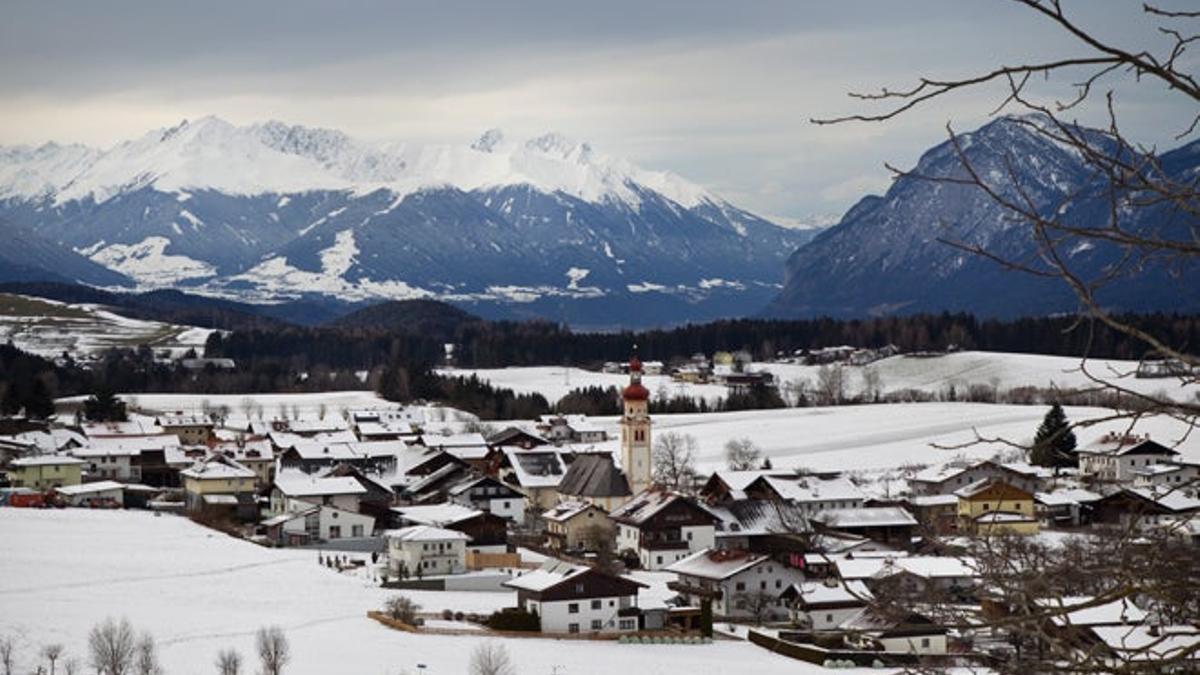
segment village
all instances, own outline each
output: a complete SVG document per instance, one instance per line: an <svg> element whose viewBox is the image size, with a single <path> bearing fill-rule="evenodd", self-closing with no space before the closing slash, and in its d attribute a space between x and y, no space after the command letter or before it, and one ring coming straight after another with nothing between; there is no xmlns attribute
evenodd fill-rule
<svg viewBox="0 0 1200 675"><path fill-rule="evenodd" d="M275 416L129 412L126 421L98 422L66 414L47 427L10 417L0 441L0 509L135 509L193 522L264 547L306 550L332 574L351 575L395 593L386 606L361 608L364 617L402 632L703 645L714 640L742 640L788 658L824 666L987 665L1015 649L1014 639L993 630L972 630L942 617L929 598L943 594L960 606L988 609L987 572L972 552L977 541L1061 540L1133 533L1147 541L1200 546L1200 466L1151 436L1110 430L1078 446L1057 466L1038 466L999 448L992 458L934 464L871 483L852 471L779 469L747 439L729 446L728 466L703 475L694 470L690 437L656 430L642 376L648 368L635 356L619 369L628 375L616 431L582 415L551 415L486 427L438 407L393 405ZM1114 664L1140 654L1149 640L1159 652L1194 654L1195 628L1171 623L1164 610L1125 598L1044 598L1064 610L1050 620L1079 635L1079 649L1102 650ZM505 594L516 601L489 612L420 612L404 594ZM914 599L899 613L884 611L879 601L900 587Z"/></svg>

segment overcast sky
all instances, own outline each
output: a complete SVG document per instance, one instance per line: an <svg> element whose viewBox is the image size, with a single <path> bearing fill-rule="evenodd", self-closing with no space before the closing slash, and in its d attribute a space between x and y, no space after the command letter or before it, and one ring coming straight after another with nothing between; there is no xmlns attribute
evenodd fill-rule
<svg viewBox="0 0 1200 675"><path fill-rule="evenodd" d="M489 127L519 136L557 131L644 166L672 170L758 212L791 218L840 213L866 192L886 189L885 161L911 165L925 148L944 139L946 122L964 131L981 123L997 99L995 88L955 97L885 125L815 127L808 118L863 110L845 92L910 85L919 74L957 76L999 64L1083 51L1044 20L1006 0L709 2L705 0L572 2L246 2L5 1L0 17L0 144L78 141L103 147L186 118L215 114L238 124L267 120L338 128L361 138L468 143ZM1189 112L1157 88L1124 87L1122 114L1127 131L1147 142L1167 146ZM1134 1L1078 0L1066 4L1085 24L1114 41L1133 45L1162 44Z"/></svg>

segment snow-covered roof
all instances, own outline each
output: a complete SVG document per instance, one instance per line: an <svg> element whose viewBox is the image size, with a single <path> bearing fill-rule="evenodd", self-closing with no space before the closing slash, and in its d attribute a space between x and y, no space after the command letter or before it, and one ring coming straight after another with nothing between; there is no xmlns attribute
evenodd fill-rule
<svg viewBox="0 0 1200 675"><path fill-rule="evenodd" d="M591 503L583 501L569 501L560 503L548 510L542 513L542 518L556 522L566 522L577 515L586 511L590 508L600 509Z"/></svg>
<svg viewBox="0 0 1200 675"><path fill-rule="evenodd" d="M159 426L165 428L179 427L210 426L214 425L212 419L204 415L184 415L160 415L156 420Z"/></svg>
<svg viewBox="0 0 1200 675"><path fill-rule="evenodd" d="M560 451L539 449L531 450L526 450L515 448L505 448L504 452L520 486L528 488L555 487L559 485L567 470Z"/></svg>
<svg viewBox="0 0 1200 675"><path fill-rule="evenodd" d="M487 447L487 442L481 433L474 432L464 433L443 435L437 434L426 434L422 436L422 441L427 447L443 449L456 448L466 448L480 446Z"/></svg>
<svg viewBox="0 0 1200 675"><path fill-rule="evenodd" d="M335 432L345 430L349 427L347 423L343 418L332 416L328 416L324 419L302 419L292 420L288 422L288 430L297 434L309 434L325 432Z"/></svg>
<svg viewBox="0 0 1200 675"><path fill-rule="evenodd" d="M1152 440L1147 436L1133 436L1111 433L1079 449L1079 453L1116 456L1123 456L1133 454L1144 454L1170 456L1177 456L1179 453Z"/></svg>
<svg viewBox="0 0 1200 675"><path fill-rule="evenodd" d="M1037 605L1049 611L1058 610L1062 612L1051 617L1051 621L1060 626L1091 626L1142 623L1149 615L1126 598L1122 598L1091 606L1082 606L1096 602L1094 597L1068 597L1045 598L1038 601Z"/></svg>
<svg viewBox="0 0 1200 675"><path fill-rule="evenodd" d="M935 495L922 495L909 498L909 502L915 506L922 507L956 505L958 501L957 495L951 494L939 494Z"/></svg>
<svg viewBox="0 0 1200 675"><path fill-rule="evenodd" d="M126 486L118 482L109 480L87 483L83 483L78 485L64 486L56 488L57 492L70 496L76 496L120 489L122 489Z"/></svg>
<svg viewBox="0 0 1200 675"><path fill-rule="evenodd" d="M285 471L277 474L274 483L275 487L287 496L300 497L365 494L367 490L356 478L348 476L344 477L321 477L311 476L299 471Z"/></svg>
<svg viewBox="0 0 1200 675"><path fill-rule="evenodd" d="M129 456L139 455L145 451L164 451L180 448L180 441L176 435L165 435L163 436L117 437L89 439L85 445L71 450L71 454L78 457Z"/></svg>
<svg viewBox="0 0 1200 675"><path fill-rule="evenodd" d="M444 503L440 504L392 507L392 511L400 515L403 520L414 523L441 527L459 522L480 515L481 511L458 504L452 503Z"/></svg>
<svg viewBox="0 0 1200 675"><path fill-rule="evenodd" d="M534 592L540 592L583 574L590 570L588 566L572 564L553 558L546 561L541 567L514 578L504 583L506 587Z"/></svg>
<svg viewBox="0 0 1200 675"><path fill-rule="evenodd" d="M685 496L675 491L654 487L633 496L628 502L611 512L610 517L614 520L621 521L629 524L638 525L645 522L664 509L679 500L688 500Z"/></svg>
<svg viewBox="0 0 1200 675"><path fill-rule="evenodd" d="M1031 522L1035 520L1032 516L1018 513L1002 511L991 511L979 515L974 518L976 523L985 524Z"/></svg>
<svg viewBox="0 0 1200 675"><path fill-rule="evenodd" d="M895 505L885 507L866 507L830 510L811 516L812 520L817 520L832 528L883 527L906 526L915 526L918 521L906 510Z"/></svg>
<svg viewBox="0 0 1200 675"><path fill-rule="evenodd" d="M38 455L15 459L10 462L11 466L20 467L47 466L72 465L79 465L84 464L83 460L74 457L63 455Z"/></svg>
<svg viewBox="0 0 1200 675"><path fill-rule="evenodd" d="M165 430L158 424L155 418L131 416L129 420L124 422L86 422L81 425L81 430L85 436L91 438L109 436L140 436L165 434Z"/></svg>
<svg viewBox="0 0 1200 675"><path fill-rule="evenodd" d="M923 556L891 556L876 558L861 557L857 555L853 558L840 558L832 559L840 577L847 580L856 579L881 578L903 571L925 578L973 578L977 574L972 560L953 557Z"/></svg>
<svg viewBox="0 0 1200 675"><path fill-rule="evenodd" d="M726 579L769 559L769 556L745 551L729 549L705 549L692 554L666 567L664 571L712 580L721 580Z"/></svg>
<svg viewBox="0 0 1200 675"><path fill-rule="evenodd" d="M1080 488L1058 489L1052 492L1040 492L1035 494L1036 501L1047 506L1056 506L1079 505L1094 502L1101 499L1102 495Z"/></svg>
<svg viewBox="0 0 1200 675"><path fill-rule="evenodd" d="M791 591L806 604L813 605L836 603L846 603L865 602L870 600L873 596L863 581L856 580L846 581L835 580L833 585L817 582L792 583Z"/></svg>
<svg viewBox="0 0 1200 675"><path fill-rule="evenodd" d="M852 501L866 499L865 493L846 478L822 479L810 476L804 477L786 478L768 474L763 479L781 498L801 503L831 501Z"/></svg>
<svg viewBox="0 0 1200 675"><path fill-rule="evenodd" d="M1153 501L1174 512L1186 512L1200 509L1200 500L1191 497L1177 489L1131 488L1125 488L1130 492L1149 500Z"/></svg>
<svg viewBox="0 0 1200 675"><path fill-rule="evenodd" d="M399 529L388 530L383 533L386 538L409 542L448 541L460 540L469 541L470 537L463 532L426 525L415 525Z"/></svg>
<svg viewBox="0 0 1200 675"><path fill-rule="evenodd" d="M1156 463L1146 466L1137 468L1132 473L1136 475L1147 476L1156 476L1182 471L1191 467L1182 464L1168 463Z"/></svg>
<svg viewBox="0 0 1200 675"><path fill-rule="evenodd" d="M257 474L234 460L218 456L210 456L202 460L198 461L190 467L180 472L180 476L201 480L232 479L257 478Z"/></svg>
<svg viewBox="0 0 1200 675"><path fill-rule="evenodd" d="M1122 660L1131 661L1162 661L1176 659L1182 664L1200 659L1200 650L1196 649L1200 641L1200 630L1190 625L1151 626L1145 625L1133 626L1094 626L1089 629Z"/></svg>
<svg viewBox="0 0 1200 675"><path fill-rule="evenodd" d="M310 508L294 511L288 511L263 520L260 524L266 527L271 527L305 517L320 510L319 506L314 505Z"/></svg>

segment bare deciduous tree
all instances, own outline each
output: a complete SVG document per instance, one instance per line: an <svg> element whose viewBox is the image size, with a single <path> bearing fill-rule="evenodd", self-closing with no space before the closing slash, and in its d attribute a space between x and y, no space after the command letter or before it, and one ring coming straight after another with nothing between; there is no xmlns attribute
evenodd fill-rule
<svg viewBox="0 0 1200 675"><path fill-rule="evenodd" d="M92 667L106 675L125 675L132 670L137 653L137 642L133 627L127 619L123 618L119 621L110 617L100 624L94 626L89 634L88 648Z"/></svg>
<svg viewBox="0 0 1200 675"><path fill-rule="evenodd" d="M487 642L476 647L472 653L469 669L470 675L515 675L515 670L508 652L502 644Z"/></svg>
<svg viewBox="0 0 1200 675"><path fill-rule="evenodd" d="M652 460L652 471L653 479L657 484L670 489L688 491L692 489L696 472L695 467L696 441L693 436L674 432L668 432L658 436L654 446Z"/></svg>
<svg viewBox="0 0 1200 675"><path fill-rule="evenodd" d="M839 363L821 365L817 374L817 394L822 405L839 405L845 399L846 391L846 378L844 366Z"/></svg>
<svg viewBox="0 0 1200 675"><path fill-rule="evenodd" d="M162 669L158 657L156 644L152 635L144 632L138 640L134 666L134 672L138 675L161 675Z"/></svg>
<svg viewBox="0 0 1200 675"><path fill-rule="evenodd" d="M733 471L741 471L752 470L760 468L762 453L759 447L749 438L741 438L739 439L730 439L725 445L725 453L728 468Z"/></svg>
<svg viewBox="0 0 1200 675"><path fill-rule="evenodd" d="M290 647L286 636L281 628L277 626L259 628L256 637L256 644L261 666L262 675L280 675L290 659Z"/></svg>
<svg viewBox="0 0 1200 675"><path fill-rule="evenodd" d="M412 625L416 622L417 614L421 606L406 596L398 595L388 599L385 604L385 610L390 618Z"/></svg>
<svg viewBox="0 0 1200 675"><path fill-rule="evenodd" d="M50 662L50 675L56 675L57 661L61 658L64 648L61 644L56 643L45 645L42 650L42 655Z"/></svg>
<svg viewBox="0 0 1200 675"><path fill-rule="evenodd" d="M16 644L14 638L8 635L0 635L0 669L3 669L3 675L13 675L15 664L15 656Z"/></svg>
<svg viewBox="0 0 1200 675"><path fill-rule="evenodd" d="M218 653L216 664L220 675L239 675L241 670L242 660L240 653L233 649L225 649Z"/></svg>

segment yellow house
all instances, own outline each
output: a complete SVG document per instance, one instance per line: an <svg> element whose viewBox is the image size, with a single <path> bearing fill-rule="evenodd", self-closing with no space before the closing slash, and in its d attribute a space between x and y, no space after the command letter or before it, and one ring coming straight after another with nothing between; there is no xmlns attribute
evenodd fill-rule
<svg viewBox="0 0 1200 675"><path fill-rule="evenodd" d="M554 550L596 549L607 545L615 539L616 526L609 518L607 512L598 506L589 502L579 501L561 503L542 514L546 529L548 547Z"/></svg>
<svg viewBox="0 0 1200 675"><path fill-rule="evenodd" d="M1038 533L1039 526L1034 509L1034 498L1031 493L1004 482L984 478L955 492L958 499L958 512L959 530L978 533L982 535L1003 534L1029 535Z"/></svg>
<svg viewBox="0 0 1200 675"><path fill-rule="evenodd" d="M81 471L85 462L78 458L60 455L41 455L21 458L12 461L8 470L9 479L13 487L21 487L39 490L49 490L54 488L78 485L81 483Z"/></svg>
<svg viewBox="0 0 1200 675"><path fill-rule="evenodd" d="M180 472L184 487L186 504L189 510L199 510L208 505L236 505L238 495L254 495L258 476L254 471L227 457L219 455L211 455Z"/></svg>

